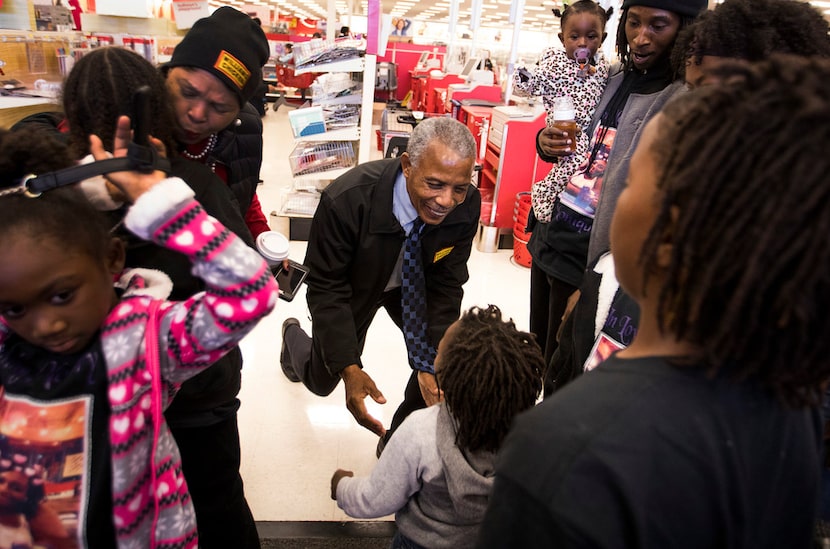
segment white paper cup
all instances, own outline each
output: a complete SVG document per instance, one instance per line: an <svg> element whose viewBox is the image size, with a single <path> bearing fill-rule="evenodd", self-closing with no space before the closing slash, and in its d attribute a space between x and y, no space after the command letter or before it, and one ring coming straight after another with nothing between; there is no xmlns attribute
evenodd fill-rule
<svg viewBox="0 0 830 549"><path fill-rule="evenodd" d="M289 257L289 240L282 234L276 231L267 231L260 234L256 240L256 246L261 255L270 263L278 263Z"/></svg>

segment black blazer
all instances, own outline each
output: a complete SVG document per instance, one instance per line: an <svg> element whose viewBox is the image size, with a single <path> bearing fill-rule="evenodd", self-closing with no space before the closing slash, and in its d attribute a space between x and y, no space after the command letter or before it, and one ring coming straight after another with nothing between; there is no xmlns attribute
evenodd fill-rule
<svg viewBox="0 0 830 549"><path fill-rule="evenodd" d="M336 374L350 364L360 364L360 353L366 332L383 299L385 289L395 267L406 235L392 212L394 181L401 169L399 157L365 163L354 168L330 184L323 192L312 223L305 262L311 271L307 279L307 300L312 315L315 344L330 372ZM449 325L459 318L463 292L462 285L469 279L467 263L478 228L481 201L478 189L470 185L464 202L454 209L440 225L424 227L422 248L427 296L429 335L431 343L436 346ZM399 310L388 307L391 316L400 325Z"/></svg>

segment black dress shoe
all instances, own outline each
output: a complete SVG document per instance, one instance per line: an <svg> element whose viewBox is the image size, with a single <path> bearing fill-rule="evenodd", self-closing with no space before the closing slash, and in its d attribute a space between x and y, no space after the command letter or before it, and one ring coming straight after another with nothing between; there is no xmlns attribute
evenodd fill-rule
<svg viewBox="0 0 830 549"><path fill-rule="evenodd" d="M299 382L301 381L294 369L288 356L285 335L288 327L296 325L298 327L301 325L297 318L287 318L282 325L282 340L280 358L281 369L288 380L292 382Z"/></svg>

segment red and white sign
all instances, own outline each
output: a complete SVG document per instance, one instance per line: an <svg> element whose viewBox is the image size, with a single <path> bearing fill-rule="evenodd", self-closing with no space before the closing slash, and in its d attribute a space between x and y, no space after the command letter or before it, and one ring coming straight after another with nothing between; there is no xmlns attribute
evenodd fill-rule
<svg viewBox="0 0 830 549"><path fill-rule="evenodd" d="M173 12L176 23L178 29L190 29L196 21L202 18L210 16L210 12L207 0L174 0L173 5Z"/></svg>

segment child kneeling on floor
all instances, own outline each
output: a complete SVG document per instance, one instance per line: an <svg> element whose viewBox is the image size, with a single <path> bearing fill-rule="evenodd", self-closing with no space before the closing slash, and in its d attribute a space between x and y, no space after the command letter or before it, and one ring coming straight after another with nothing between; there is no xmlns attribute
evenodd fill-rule
<svg viewBox="0 0 830 549"><path fill-rule="evenodd" d="M398 530L392 544L393 548L417 549L425 546L432 549L472 547L492 490L495 457L516 415L533 406L541 390L541 375L544 365L542 354L532 334L517 330L512 320L504 321L498 307L491 305L485 309L473 307L449 327L439 344L434 365L439 387L444 396L442 402L411 414L389 442L370 476L356 479L351 471L338 469L331 478L332 497L347 514L356 518L375 518L394 513Z"/></svg>
<svg viewBox="0 0 830 549"><path fill-rule="evenodd" d="M73 164L64 146L43 131L0 132L0 436L3 460L21 457L20 470L31 474L53 494L45 502L60 509L63 519L41 538L36 532L25 543L55 547L198 547L194 511L182 471L180 455L162 414L182 382L205 369L238 343L275 305L278 288L262 258L201 208L192 191L180 178L167 178L163 171L121 171L105 175L132 205L122 222L136 235L187 256L207 289L179 303L164 300L173 285L161 271L124 270L124 242L111 234L105 219L73 184L36 194L30 173L64 178L71 184L78 168L62 169ZM125 157L130 139L130 120L121 116L115 138L114 157ZM96 161L108 158L100 139L93 137L89 142Z"/></svg>

